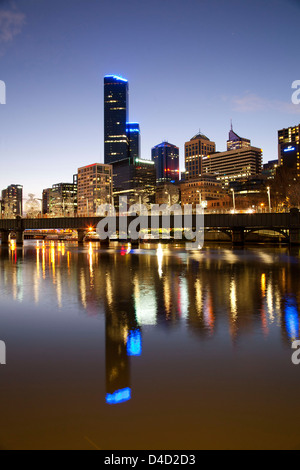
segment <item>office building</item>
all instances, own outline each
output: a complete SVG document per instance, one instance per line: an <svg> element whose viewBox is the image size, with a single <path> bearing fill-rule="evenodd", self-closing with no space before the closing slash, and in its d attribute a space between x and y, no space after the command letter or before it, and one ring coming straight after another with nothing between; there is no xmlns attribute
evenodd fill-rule
<svg viewBox="0 0 300 470"><path fill-rule="evenodd" d="M277 168L279 167L278 162L278 160L273 160L263 165L262 175L266 177L268 179L274 179L276 175Z"/></svg>
<svg viewBox="0 0 300 470"><path fill-rule="evenodd" d="M2 191L2 197L1 210L3 217L8 218L15 218L23 215L23 186L14 184L7 187L9 188Z"/></svg>
<svg viewBox="0 0 300 470"><path fill-rule="evenodd" d="M52 188L47 188L43 190L42 197L42 214L44 215L48 213L49 213L50 200L50 196L52 191Z"/></svg>
<svg viewBox="0 0 300 470"><path fill-rule="evenodd" d="M128 139L126 129L127 129L128 115L128 106L129 102L128 95L128 81L120 77L113 75L108 75L104 77L104 160L105 164L110 164L114 162L128 157Z"/></svg>
<svg viewBox="0 0 300 470"><path fill-rule="evenodd" d="M128 156L134 159L139 159L140 157L140 128L139 123L127 123L126 127L126 131L128 142Z"/></svg>
<svg viewBox="0 0 300 470"><path fill-rule="evenodd" d="M97 210L100 205L105 204L111 204L112 200L112 166L110 165L96 163L78 169L78 178L77 185L78 193L77 191L78 216L93 216L97 215Z"/></svg>
<svg viewBox="0 0 300 470"><path fill-rule="evenodd" d="M180 176L179 167L179 148L165 141L152 148L152 160L155 164L156 170L156 177L157 183L171 182L175 183L179 181Z"/></svg>
<svg viewBox="0 0 300 470"><path fill-rule="evenodd" d="M225 152L216 153L211 155L208 155L202 159L202 175L209 174L216 177L217 181L221 182L223 188L228 188L231 182L242 179L247 179L253 176L261 174L262 170L262 150L252 146L248 148L242 148Z"/></svg>
<svg viewBox="0 0 300 470"><path fill-rule="evenodd" d="M252 142L248 139L246 139L241 137L233 131L233 128L231 124L231 129L229 133L229 139L227 142L227 151L236 150L246 148L246 149L250 147Z"/></svg>
<svg viewBox="0 0 300 470"><path fill-rule="evenodd" d="M43 214L49 214L54 217L75 216L77 213L77 175L73 175L73 183L62 183L54 184L52 188L48 188L43 190L42 201L42 210Z"/></svg>
<svg viewBox="0 0 300 470"><path fill-rule="evenodd" d="M198 133L188 142L185 143L185 165L186 169L185 178L186 180L199 178L202 174L202 159L208 155L215 153L216 146L214 142L210 141L210 139L204 135L200 133Z"/></svg>
<svg viewBox="0 0 300 470"><path fill-rule="evenodd" d="M181 183L180 185L181 193L181 205L192 204L194 208L197 204L201 204L206 205L205 202L215 199L219 199L225 194L220 182L219 183L215 177L209 175L205 175L197 178L191 179Z"/></svg>
<svg viewBox="0 0 300 470"><path fill-rule="evenodd" d="M300 143L299 139L300 135L300 124L293 127L286 128L278 131L278 164L290 169L297 170L297 175L300 176Z"/></svg>
<svg viewBox="0 0 300 470"><path fill-rule="evenodd" d="M126 196L130 204L141 201L143 203L155 203L156 175L155 163L150 160L131 158L128 159L122 160L113 164L113 191L115 204L118 208L118 196Z"/></svg>

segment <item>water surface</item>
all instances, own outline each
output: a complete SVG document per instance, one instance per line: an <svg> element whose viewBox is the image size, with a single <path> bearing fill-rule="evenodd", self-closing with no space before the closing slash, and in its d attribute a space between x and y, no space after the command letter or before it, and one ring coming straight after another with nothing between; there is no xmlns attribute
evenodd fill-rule
<svg viewBox="0 0 300 470"><path fill-rule="evenodd" d="M26 242L23 249L0 247L0 340L5 341L7 350L7 366L0 366L0 404L1 414L0 447L4 449L175 449L300 448L298 424L300 416L299 401L300 368L291 363L291 343L299 337L299 250L257 247L244 249L206 246L202 251L192 253L166 246L132 250L120 246L105 251L97 244L87 244L83 249L72 243Z"/></svg>

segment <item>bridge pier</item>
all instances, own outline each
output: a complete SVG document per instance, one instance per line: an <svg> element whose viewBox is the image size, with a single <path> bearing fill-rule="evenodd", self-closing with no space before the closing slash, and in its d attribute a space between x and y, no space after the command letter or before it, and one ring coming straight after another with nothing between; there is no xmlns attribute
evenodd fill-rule
<svg viewBox="0 0 300 470"><path fill-rule="evenodd" d="M107 239L100 240L100 247L109 248L110 244L110 240L109 238L105 238Z"/></svg>
<svg viewBox="0 0 300 470"><path fill-rule="evenodd" d="M6 230L2 230L4 231L1 231L1 245L4 246L8 246L9 244L9 240L10 232Z"/></svg>
<svg viewBox="0 0 300 470"><path fill-rule="evenodd" d="M290 211L290 222L289 239L290 245L300 245L300 227L299 229L300 221L300 217L299 209L293 207Z"/></svg>
<svg viewBox="0 0 300 470"><path fill-rule="evenodd" d="M130 239L129 242L130 243L132 248L139 248L140 244L140 239L135 239L137 240Z"/></svg>
<svg viewBox="0 0 300 470"><path fill-rule="evenodd" d="M232 229L232 244L236 246L243 246L245 242L245 235L244 228L236 228Z"/></svg>
<svg viewBox="0 0 300 470"><path fill-rule="evenodd" d="M290 245L300 245L300 229L294 228L293 228L289 230L289 239Z"/></svg>
<svg viewBox="0 0 300 470"><path fill-rule="evenodd" d="M83 245L84 243L84 239L86 235L86 231L84 230L78 230L78 245Z"/></svg>
<svg viewBox="0 0 300 470"><path fill-rule="evenodd" d="M19 246L23 246L24 242L24 231L18 230L20 231L16 231L16 245Z"/></svg>

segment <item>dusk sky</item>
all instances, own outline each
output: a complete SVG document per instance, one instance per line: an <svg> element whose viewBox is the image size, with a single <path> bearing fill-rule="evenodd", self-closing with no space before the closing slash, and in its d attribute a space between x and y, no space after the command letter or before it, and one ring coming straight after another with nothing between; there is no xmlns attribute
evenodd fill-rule
<svg viewBox="0 0 300 470"><path fill-rule="evenodd" d="M234 130L241 136L251 139L253 145L263 149L265 162L277 158L277 129L300 123L300 106L291 103L292 82L300 79L299 54L299 36L300 1L288 0L126 0L36 0L10 1L0 0L0 80L6 81L7 103L0 106L0 153L1 157L0 190L11 184L24 184L24 197L31 192L40 198L43 189L60 182L70 182L80 166L103 161L103 77L107 74L116 74L129 79L130 101L129 108L130 120L139 122L141 127L142 158L150 158L152 147L165 139L180 147L182 170L184 166L184 143L200 131L216 142L217 150L224 152L232 117Z"/></svg>

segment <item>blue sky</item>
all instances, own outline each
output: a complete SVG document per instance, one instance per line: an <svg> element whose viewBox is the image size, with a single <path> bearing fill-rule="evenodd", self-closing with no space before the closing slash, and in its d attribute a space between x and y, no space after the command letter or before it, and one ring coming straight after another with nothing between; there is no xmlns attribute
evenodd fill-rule
<svg viewBox="0 0 300 470"><path fill-rule="evenodd" d="M151 148L165 139L180 147L182 166L184 143L200 130L215 142L219 151L225 151L231 117L236 133L251 140L253 145L263 148L265 161L277 159L277 129L300 123L300 105L291 104L292 82L300 79L299 58L299 33L300 0L153 0L147 1L93 0L0 0L0 80L6 81L7 103L0 106L0 190L12 183L23 184L25 197L30 191L41 197L42 189L55 183L72 181L72 176L80 166L103 161L103 75L118 74L129 80L130 94L130 120L140 122L142 141L142 158L150 158Z"/></svg>

